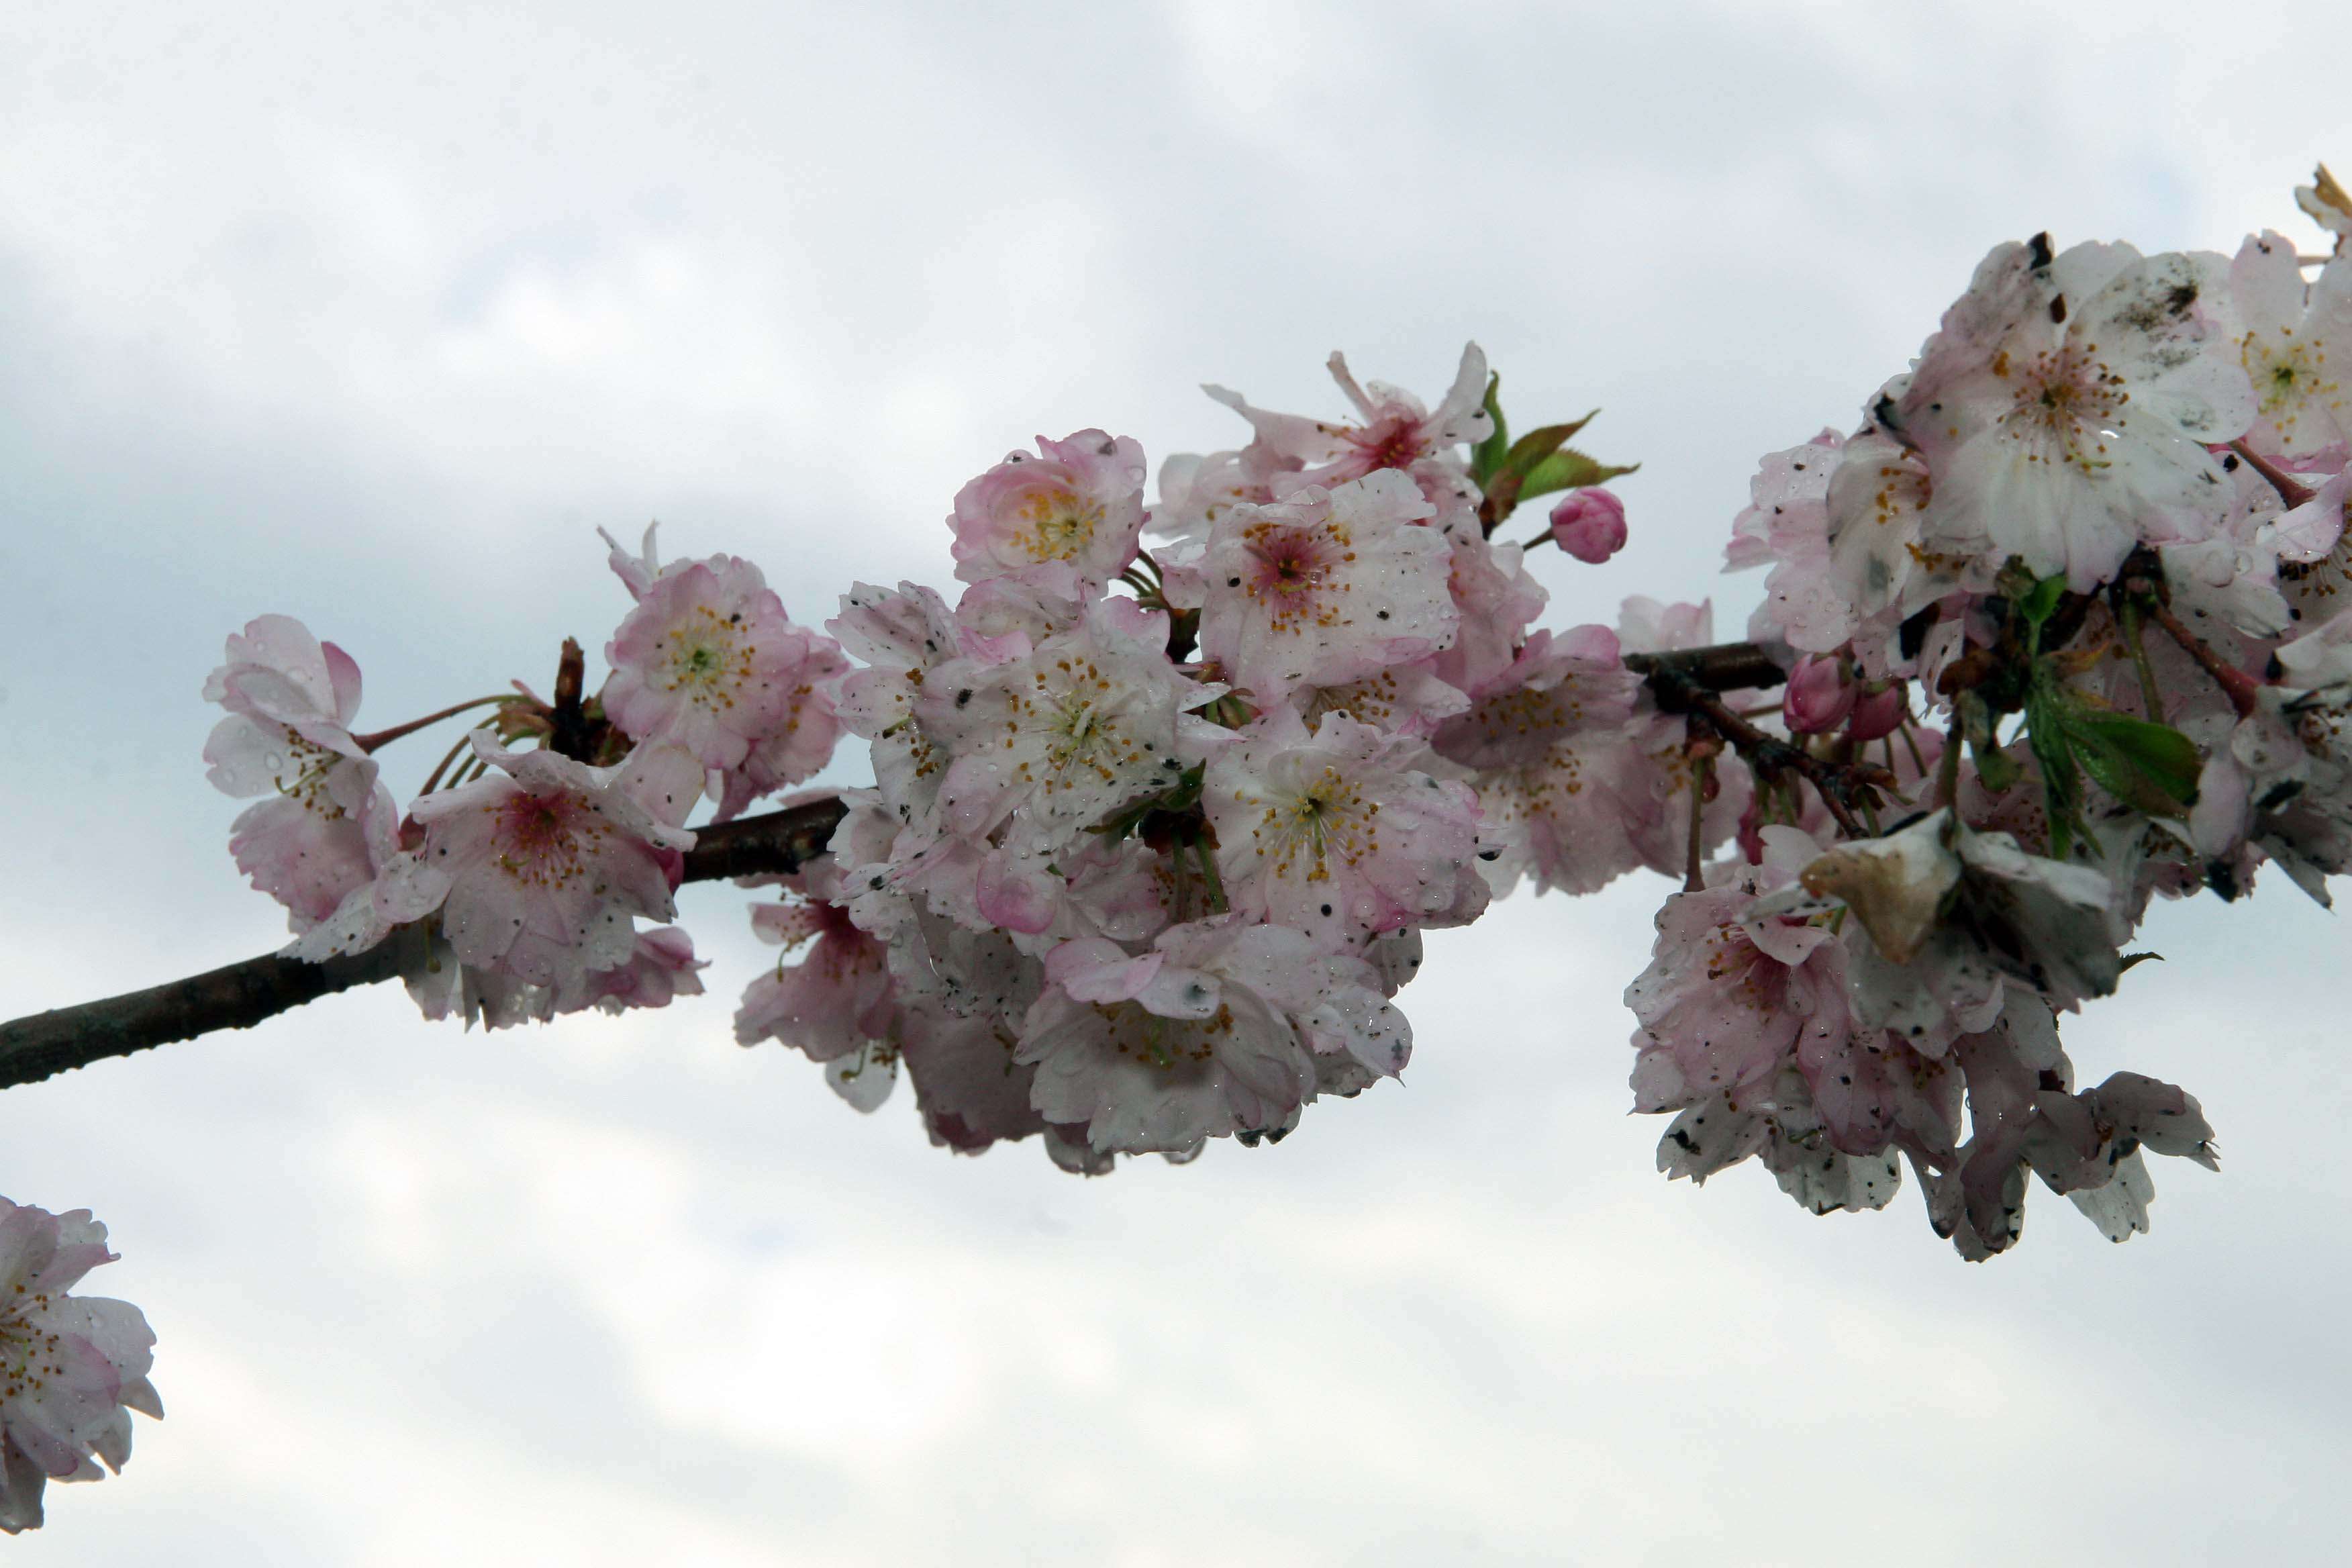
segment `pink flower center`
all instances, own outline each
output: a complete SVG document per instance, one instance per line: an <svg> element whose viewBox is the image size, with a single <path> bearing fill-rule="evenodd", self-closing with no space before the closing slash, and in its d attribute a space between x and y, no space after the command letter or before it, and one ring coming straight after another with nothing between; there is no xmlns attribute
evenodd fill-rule
<svg viewBox="0 0 2352 1568"><path fill-rule="evenodd" d="M1406 468L1427 454L1427 447L1421 420L1404 413L1384 416L1364 429L1346 431L1346 438L1360 455L1347 465L1361 474L1385 468Z"/></svg>
<svg viewBox="0 0 2352 1568"><path fill-rule="evenodd" d="M539 795L520 791L498 807L494 832L499 849L497 864L518 881L544 889L569 886L587 874L589 859L614 831L599 811L573 795Z"/></svg>
<svg viewBox="0 0 2352 1568"><path fill-rule="evenodd" d="M1264 521L1247 526L1244 534L1253 563L1243 585L1250 597L1271 612L1272 630L1288 633L1308 625L1328 626L1338 624L1339 603L1350 585L1339 580L1341 570L1355 560L1348 531L1334 523L1314 526Z"/></svg>

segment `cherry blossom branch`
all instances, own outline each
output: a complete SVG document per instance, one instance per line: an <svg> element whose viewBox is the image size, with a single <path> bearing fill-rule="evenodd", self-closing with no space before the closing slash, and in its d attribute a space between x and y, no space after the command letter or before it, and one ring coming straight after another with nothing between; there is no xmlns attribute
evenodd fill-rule
<svg viewBox="0 0 2352 1568"><path fill-rule="evenodd" d="M1703 721L1743 757L1761 778L1794 772L1811 784L1843 832L1849 837L1872 837L1850 808L1869 783L1864 768L1828 762L1788 740L1763 731L1731 710L1716 692L1761 684L1756 678L1769 668L1775 682L1786 677L1755 644L1732 644L1666 654L1626 656L1626 666L1644 675L1663 711L1687 713Z"/></svg>
<svg viewBox="0 0 2352 1568"><path fill-rule="evenodd" d="M1763 648L1750 641L1663 652L1626 654L1622 660L1627 668L1644 677L1657 689L1663 681L1715 692L1776 687L1786 682L1787 671Z"/></svg>
<svg viewBox="0 0 2352 1568"><path fill-rule="evenodd" d="M0 1088L34 1082L75 1068L221 1030L247 1028L323 996L397 977L403 945L397 937L364 952L314 964L269 953L144 990L35 1015L0 1025ZM698 882L793 871L822 851L846 810L838 797L827 796L699 830L695 847L685 855L684 881Z"/></svg>

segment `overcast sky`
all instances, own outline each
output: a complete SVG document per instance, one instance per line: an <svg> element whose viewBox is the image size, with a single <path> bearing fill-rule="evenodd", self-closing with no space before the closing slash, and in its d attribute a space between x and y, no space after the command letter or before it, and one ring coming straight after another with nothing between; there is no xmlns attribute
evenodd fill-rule
<svg viewBox="0 0 2352 1568"><path fill-rule="evenodd" d="M2315 241L2288 197L2317 156L2352 165L2342 6L1296 5L1260 0L1155 5L137 5L11 0L0 59L0 809L12 824L0 921L0 1015L87 999L252 954L284 940L276 907L241 886L224 847L235 805L204 783L202 678L256 613L293 613L362 662L371 726L551 671L563 635L598 647L627 605L593 532L662 519L671 550L754 557L801 620L823 620L850 578L949 580L944 510L960 482L1029 437L1102 425L1162 455L1239 439L1204 379L1276 408L1338 412L1324 356L1435 395L1475 336L1521 424L1603 408L1589 445L1622 462L1634 542L1605 571L1545 559L1554 626L1611 616L1624 594L1714 598L1733 634L1759 586L1713 574L1757 455L1840 424L1910 354L1990 244L2028 234L2227 248L2264 225ZM2067 1031L2087 1081L2126 1066L2185 1083L2221 1130L2221 1173L2160 1161L2154 1234L2118 1248L2040 1191L2018 1256L1967 1267L1930 1234L1911 1190L1882 1215L1811 1219L1751 1165L1698 1191L1652 1173L1659 1120L1628 1117L1625 984L1645 960L1656 879L1580 901L1520 900L1429 944L1408 1081L1315 1110L1293 1140L1081 1184L1024 1145L962 1160L929 1148L903 1099L861 1120L795 1055L732 1046L734 994L762 961L731 889L683 896L713 994L662 1013L488 1036L426 1026L388 989L0 1096L0 1193L106 1220L123 1258L89 1282L147 1310L166 1407L121 1479L50 1491L50 1526L8 1557L56 1564L1382 1564L2317 1561L2342 1552L2352 1178L2341 1168L2344 928L2281 883L2248 907L2161 910L2125 993ZM436 747L390 763L413 789Z"/></svg>

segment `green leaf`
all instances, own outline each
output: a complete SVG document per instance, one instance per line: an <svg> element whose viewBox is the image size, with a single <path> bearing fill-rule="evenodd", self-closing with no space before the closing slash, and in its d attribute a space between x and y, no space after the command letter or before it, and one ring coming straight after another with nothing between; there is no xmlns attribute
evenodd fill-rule
<svg viewBox="0 0 2352 1568"><path fill-rule="evenodd" d="M1565 489L1601 485L1610 479L1637 471L1641 465L1606 465L1573 449L1563 448L1547 457L1529 470L1520 490L1521 500Z"/></svg>
<svg viewBox="0 0 2352 1568"><path fill-rule="evenodd" d="M2110 795L2138 810L2156 816L2179 816L2194 801L2202 762L2193 742L2171 727L2122 715L2076 708L2064 713L2072 752L2084 772Z"/></svg>
<svg viewBox="0 0 2352 1568"><path fill-rule="evenodd" d="M1507 425L1498 399L1499 372L1491 374L1484 406L1493 423L1490 436L1472 449L1471 476L1484 489L1489 479L1502 467L1509 448Z"/></svg>

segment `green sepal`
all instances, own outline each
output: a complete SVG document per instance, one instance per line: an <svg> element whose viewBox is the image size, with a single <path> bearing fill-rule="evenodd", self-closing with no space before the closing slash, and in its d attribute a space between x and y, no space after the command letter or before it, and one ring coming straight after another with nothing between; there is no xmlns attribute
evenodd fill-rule
<svg viewBox="0 0 2352 1568"><path fill-rule="evenodd" d="M1529 471L1519 493L1523 500L1564 489L1591 487L1638 470L1640 465L1606 465L1573 449L1563 448L1544 458Z"/></svg>
<svg viewBox="0 0 2352 1568"><path fill-rule="evenodd" d="M1484 406L1492 423L1492 430L1488 437L1472 447L1471 476L1484 489L1492 475L1500 469L1509 451L1507 426L1498 397L1499 373L1493 373L1486 394Z"/></svg>

